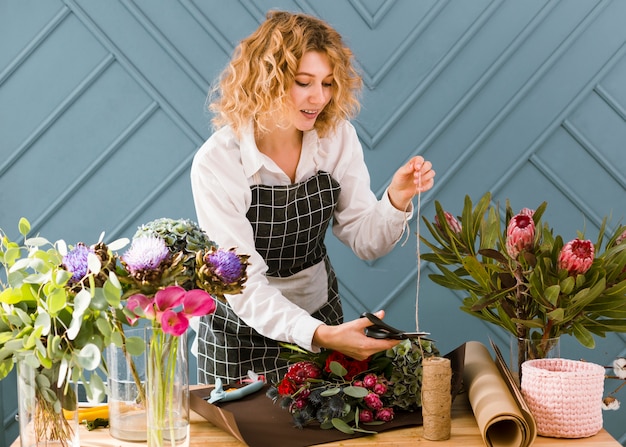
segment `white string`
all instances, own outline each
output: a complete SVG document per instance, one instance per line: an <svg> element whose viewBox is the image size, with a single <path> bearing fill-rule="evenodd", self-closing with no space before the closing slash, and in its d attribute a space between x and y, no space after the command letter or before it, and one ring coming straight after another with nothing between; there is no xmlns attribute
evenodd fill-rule
<svg viewBox="0 0 626 447"><path fill-rule="evenodd" d="M421 171L418 177L418 185L416 185L417 197L416 226L416 247L417 269L416 294L415 303L415 321L416 331L419 331L419 293L421 277L421 267L420 244L420 224L421 216L420 218L421 204L421 190L419 186L421 185ZM406 237L402 244L404 247L410 236L410 229L406 213L411 202L409 202L405 209L405 218L403 227L403 231L406 231Z"/></svg>
<svg viewBox="0 0 626 447"><path fill-rule="evenodd" d="M417 270L416 292L415 307L415 315L416 331L419 331L419 296L421 273L420 239L420 221L421 199L421 189L418 188L417 199L416 224L416 248ZM421 171L418 178L419 185L421 185Z"/></svg>

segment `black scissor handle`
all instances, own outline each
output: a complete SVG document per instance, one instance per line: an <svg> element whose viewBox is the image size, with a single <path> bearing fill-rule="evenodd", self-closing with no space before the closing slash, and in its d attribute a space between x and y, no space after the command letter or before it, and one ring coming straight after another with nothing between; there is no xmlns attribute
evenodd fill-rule
<svg viewBox="0 0 626 447"><path fill-rule="evenodd" d="M375 315L369 312L365 312L360 316L366 318L373 324L365 329L366 336L378 339L391 339L400 340L410 338L417 338L431 335L427 332L407 332L399 330L386 323Z"/></svg>

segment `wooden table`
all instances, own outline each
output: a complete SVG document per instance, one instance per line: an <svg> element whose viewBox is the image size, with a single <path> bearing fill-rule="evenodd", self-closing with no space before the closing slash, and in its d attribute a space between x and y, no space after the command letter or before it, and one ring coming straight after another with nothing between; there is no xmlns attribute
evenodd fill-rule
<svg viewBox="0 0 626 447"><path fill-rule="evenodd" d="M327 447L371 446L390 447L426 447L430 446L445 447L453 446L474 447L481 447L485 446L465 394L459 395L455 401L452 412L452 430L450 439L445 441L427 441L422 436L422 427L411 427L388 431L375 435L328 443L322 446ZM245 445L220 429L214 426L196 413L191 410L190 447L197 447L211 445L223 447L244 447ZM619 443L604 430L594 436L589 438L568 440L562 439L538 437L533 446L570 447L580 446L607 447L622 447ZM140 447L146 444L119 441L110 437L107 429L99 429L88 431L81 427L80 438L80 447ZM19 437L10 447L20 447Z"/></svg>

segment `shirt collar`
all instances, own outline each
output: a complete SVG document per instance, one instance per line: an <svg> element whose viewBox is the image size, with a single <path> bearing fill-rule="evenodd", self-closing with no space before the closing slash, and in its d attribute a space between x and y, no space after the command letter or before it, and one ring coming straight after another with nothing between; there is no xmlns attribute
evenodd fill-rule
<svg viewBox="0 0 626 447"><path fill-rule="evenodd" d="M264 166L264 158L257 147L254 137L253 123L251 121L242 132L240 142L240 148L242 165L246 176L250 178ZM305 131L303 135L303 143L301 157L301 162L315 159L320 147L318 133L314 130L309 131Z"/></svg>

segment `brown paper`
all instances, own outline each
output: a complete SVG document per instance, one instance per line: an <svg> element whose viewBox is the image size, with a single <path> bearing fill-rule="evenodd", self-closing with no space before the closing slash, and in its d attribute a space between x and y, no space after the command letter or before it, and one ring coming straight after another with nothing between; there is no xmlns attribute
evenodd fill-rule
<svg viewBox="0 0 626 447"><path fill-rule="evenodd" d="M479 430L487 446L494 447L526 447L531 445L536 437L536 424L509 372L502 360L501 356L497 356L498 367L485 346L477 341L466 342L466 352L464 370L464 383L469 395L469 400L475 416Z"/></svg>

